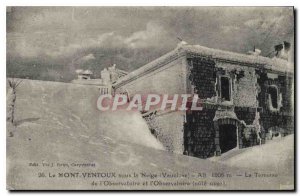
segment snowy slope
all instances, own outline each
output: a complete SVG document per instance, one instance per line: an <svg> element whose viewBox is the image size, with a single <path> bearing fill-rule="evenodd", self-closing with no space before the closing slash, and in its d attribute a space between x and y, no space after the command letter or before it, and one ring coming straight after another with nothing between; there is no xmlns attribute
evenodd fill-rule
<svg viewBox="0 0 300 196"><path fill-rule="evenodd" d="M98 95L97 87L72 84L40 81L24 80L19 87L17 91L16 122L17 126L15 130L8 124L7 128L14 131L14 137L7 137L7 189L109 189L113 187L92 187L90 182L95 179L69 178L37 178L39 172L49 173L68 172L105 172L128 173L138 172L157 173L165 172L172 173L189 173L189 181L200 181L204 179L197 177L199 173L206 173L208 182L220 182L220 186L213 185L199 186L179 186L173 187L165 186L145 187L123 186L113 186L114 189L231 189L250 189L254 187L258 189L279 189L283 183L292 178L293 173L283 173L283 180L269 179L263 184L256 179L239 180L234 174L254 171L238 166L234 167L216 161L204 160L193 157L168 153L162 146L150 133L145 122L139 114L119 112L107 113L99 112L96 108L96 102ZM96 168L58 167L41 167L41 163L95 163ZM211 176L213 172L227 172L234 176L229 179L216 179ZM164 182L174 182L185 179L169 178L158 178ZM29 163L39 163L39 167L28 167ZM152 180L149 178L143 178L139 176L138 181ZM255 171L260 171L256 167ZM294 183L289 180L289 184Z"/></svg>
<svg viewBox="0 0 300 196"><path fill-rule="evenodd" d="M58 131L75 138L83 137L93 141L99 137L106 137L115 140L123 140L159 149L162 149L162 145L151 135L146 123L138 113L114 112L101 112L96 108L96 104L98 96L98 91L97 87L88 85L83 85L44 81L24 80L17 89L16 122L18 129L27 129L28 127L38 129L48 129L54 132Z"/></svg>

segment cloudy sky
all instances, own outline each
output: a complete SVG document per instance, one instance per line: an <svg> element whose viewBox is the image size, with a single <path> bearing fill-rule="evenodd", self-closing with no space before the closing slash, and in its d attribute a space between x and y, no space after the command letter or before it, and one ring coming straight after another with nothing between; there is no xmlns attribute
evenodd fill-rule
<svg viewBox="0 0 300 196"><path fill-rule="evenodd" d="M115 63L122 69L131 71L175 48L180 38L191 44L198 44L209 47L244 53L256 47L262 50L262 55L267 55L273 51L273 46L283 41L293 41L293 10L287 7L275 8L269 7L255 8L193 7L89 7L7 7L7 75L9 76L48 80L69 81L75 76L75 68L92 69L97 75L103 68Z"/></svg>

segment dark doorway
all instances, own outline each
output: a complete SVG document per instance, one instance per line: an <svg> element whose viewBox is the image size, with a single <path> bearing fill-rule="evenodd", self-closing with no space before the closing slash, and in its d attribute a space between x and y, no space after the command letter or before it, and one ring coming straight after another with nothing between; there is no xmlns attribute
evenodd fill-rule
<svg viewBox="0 0 300 196"><path fill-rule="evenodd" d="M224 124L226 125L220 125L219 128L219 135L220 143L221 153L224 153L232 149L237 147L237 127L234 125L228 124Z"/></svg>

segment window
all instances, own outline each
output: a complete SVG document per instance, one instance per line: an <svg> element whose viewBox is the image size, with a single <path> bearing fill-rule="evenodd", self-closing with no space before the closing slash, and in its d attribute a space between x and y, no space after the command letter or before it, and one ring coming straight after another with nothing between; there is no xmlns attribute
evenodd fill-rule
<svg viewBox="0 0 300 196"><path fill-rule="evenodd" d="M279 91L279 88L275 85L269 85L267 89L267 102L269 110L273 112L279 112L282 106L282 95Z"/></svg>
<svg viewBox="0 0 300 196"><path fill-rule="evenodd" d="M230 78L228 77L221 77L220 80L221 86L221 90L220 88L221 92L221 98L223 102L223 100L226 101L230 101L231 99L231 93Z"/></svg>
<svg viewBox="0 0 300 196"><path fill-rule="evenodd" d="M269 92L268 90L270 98L271 99L271 103L273 108L278 108L278 91L276 86L269 86Z"/></svg>

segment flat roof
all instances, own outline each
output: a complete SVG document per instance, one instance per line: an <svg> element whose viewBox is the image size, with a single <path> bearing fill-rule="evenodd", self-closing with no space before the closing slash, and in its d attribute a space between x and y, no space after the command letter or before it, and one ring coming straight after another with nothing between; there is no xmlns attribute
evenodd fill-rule
<svg viewBox="0 0 300 196"><path fill-rule="evenodd" d="M157 69L162 66L168 63L173 61L178 58L191 54L207 57L221 61L224 61L230 63L242 63L241 67L242 66L250 66L260 68L264 68L268 70L272 70L276 72L289 73L294 73L294 65L290 63L286 60L278 58L269 58L267 57L250 55L215 49L210 48L198 45L194 45L182 44L173 50L164 55L141 67L131 72L125 76L116 81L113 86L117 87L122 85L122 83L126 83L131 81L147 73Z"/></svg>

